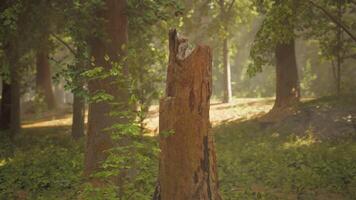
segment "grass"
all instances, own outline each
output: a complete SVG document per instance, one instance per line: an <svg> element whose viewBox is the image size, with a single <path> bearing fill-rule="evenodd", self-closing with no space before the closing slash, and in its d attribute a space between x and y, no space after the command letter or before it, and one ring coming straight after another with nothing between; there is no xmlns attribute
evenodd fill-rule
<svg viewBox="0 0 356 200"><path fill-rule="evenodd" d="M262 123L258 119L248 118L254 115L261 116L261 107L270 107L270 101L261 101L245 102L235 105L216 105L213 109L213 114L224 116L224 112L240 116L237 120L234 116L222 119L212 130L216 136L220 189L224 200L275 200L356 200L356 134L348 134L335 140L335 134L331 137L320 137L320 133L327 136L321 128L326 125L317 125L326 118L331 120L326 123L331 124L335 120L354 113L356 106L352 98L344 98L340 100L330 97L303 103L298 108L299 114L273 124ZM53 126L45 121L40 121L35 127L28 123L22 136L18 138L12 143L0 138L0 199L18 199L22 196L32 199L74 199L83 185L81 175L83 167L84 141L76 142L71 140L69 133L70 126L61 124ZM350 133L351 128L345 129L351 125L346 122L335 122L335 127L328 130ZM154 176L157 170L148 170L149 177Z"/></svg>
<svg viewBox="0 0 356 200"><path fill-rule="evenodd" d="M215 129L217 145L217 149L221 190L225 200L229 200L242 199L246 200L253 199L264 199L268 200L279 199L283 200L290 199L306 200L313 199L327 200L350 199L356 199L356 144L354 140L345 141L337 143L326 141L321 141L314 137L312 132L302 137L292 134L281 134L270 129L264 129L260 127L258 121L253 120L240 123L232 123L221 126Z"/></svg>

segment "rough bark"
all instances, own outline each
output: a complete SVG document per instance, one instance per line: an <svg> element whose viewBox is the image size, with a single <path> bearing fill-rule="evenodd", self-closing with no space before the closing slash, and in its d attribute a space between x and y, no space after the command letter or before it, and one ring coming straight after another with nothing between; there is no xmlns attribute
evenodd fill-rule
<svg viewBox="0 0 356 200"><path fill-rule="evenodd" d="M7 130L10 128L11 110L11 85L4 80L2 82L2 92L1 105L0 112L1 110L0 117L0 130Z"/></svg>
<svg viewBox="0 0 356 200"><path fill-rule="evenodd" d="M37 69L36 76L36 81L37 89L40 93L44 95L44 99L47 106L49 110L55 109L57 104L55 99L53 89L52 87L51 72L49 61L49 52L47 47L43 47L36 52L36 71Z"/></svg>
<svg viewBox="0 0 356 200"><path fill-rule="evenodd" d="M78 139L83 137L84 136L85 120L85 102L84 98L75 94L73 94L73 107L72 126L72 132L71 134L74 139Z"/></svg>
<svg viewBox="0 0 356 200"><path fill-rule="evenodd" d="M94 102L89 104L87 142L85 158L85 173L89 175L99 167L101 162L104 161L107 156L108 155L104 152L113 146L113 142L110 137L109 132L104 130L105 129L109 128L116 123L123 123L127 121L126 117L114 116L109 115L113 111L127 111L129 98L128 91L112 77L111 78L91 80L88 84L89 90L91 94L95 94L99 90L103 91L115 98L112 102ZM96 37L91 39L90 43L91 49L91 54L95 59L95 66L103 67L107 71L112 68L112 62L120 62L122 57L125 55L125 48L128 38L128 19L126 9L127 4L126 0L105 0L105 7L97 12L97 16L104 19L104 27L105 37L103 38ZM105 59L106 55L110 57L110 60ZM125 68L122 73L126 73Z"/></svg>
<svg viewBox="0 0 356 200"><path fill-rule="evenodd" d="M217 172L215 150L213 137L209 131L210 127L209 116L210 102L212 83L212 76L211 72L212 62L212 55L209 47L200 45L189 55L182 51L181 47L186 41L179 39L175 30L172 30L169 35L170 47L170 58L168 66L166 96L160 102L160 116L159 120L160 138L160 145L161 151L160 155L158 183L156 189L153 199L158 200L220 200ZM173 131L173 134L165 134Z"/></svg>
<svg viewBox="0 0 356 200"><path fill-rule="evenodd" d="M276 98L274 106L274 110L277 109L286 108L294 104L299 102L300 96L300 91L298 74L296 58L295 51L295 42L296 41L292 40L286 43L281 43L277 44L275 51L276 65Z"/></svg>

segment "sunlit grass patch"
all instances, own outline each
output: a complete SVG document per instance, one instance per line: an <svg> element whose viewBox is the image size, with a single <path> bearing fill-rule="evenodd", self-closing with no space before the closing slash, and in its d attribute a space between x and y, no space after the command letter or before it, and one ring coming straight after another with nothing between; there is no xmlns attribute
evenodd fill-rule
<svg viewBox="0 0 356 200"><path fill-rule="evenodd" d="M289 199L299 199L303 200L314 199L326 200L329 199L356 199L356 143L351 137L348 142L342 141L324 141L317 139L311 131L303 136L291 133L279 133L271 128L263 128L258 121L245 121L247 122L226 124L215 129L216 136L219 171L220 183L222 193L225 200L232 200L241 199L245 200L254 199L264 199L269 200L278 199L282 200ZM290 127L289 131L293 132L293 127ZM325 196L330 197L325 199Z"/></svg>

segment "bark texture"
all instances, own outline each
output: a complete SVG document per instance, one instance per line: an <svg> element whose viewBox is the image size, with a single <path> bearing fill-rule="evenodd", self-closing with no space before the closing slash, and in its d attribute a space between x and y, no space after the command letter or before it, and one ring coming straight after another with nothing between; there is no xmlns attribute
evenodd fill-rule
<svg viewBox="0 0 356 200"><path fill-rule="evenodd" d="M160 116L159 120L160 138L160 145L161 151L160 158L158 184L153 199L156 200L219 200L221 199L218 189L218 182L215 150L213 136L209 133L210 127L209 114L212 85L212 76L211 72L212 62L212 55L209 47L200 45L188 56L181 47L186 41L177 37L177 33L174 29L169 35L170 49L170 58L168 67L166 95L160 102ZM163 134L172 131L172 135Z"/></svg>
<svg viewBox="0 0 356 200"><path fill-rule="evenodd" d="M277 44L275 51L276 65L276 98L273 110L274 109L279 109L288 107L294 104L299 102L300 96L300 91L298 74L296 58L295 51L295 42L296 41L292 40L286 43L281 43Z"/></svg>
<svg viewBox="0 0 356 200"><path fill-rule="evenodd" d="M44 47L36 52L36 69L37 71L36 76L36 80L37 90L44 95L44 99L47 106L49 110L55 109L57 104L56 103L52 86L51 73L51 71L49 61L49 52L47 47Z"/></svg>
<svg viewBox="0 0 356 200"><path fill-rule="evenodd" d="M9 84L4 80L2 82L2 92L1 105L0 112L1 110L0 117L0 130L7 130L10 128L11 110L11 85Z"/></svg>
<svg viewBox="0 0 356 200"><path fill-rule="evenodd" d="M104 151L112 147L113 143L108 132L108 131L103 130L111 127L114 123L123 123L127 121L127 118L110 116L110 112L115 111L119 112L128 110L128 91L112 77L104 79L99 79L93 80L88 83L89 90L91 94L94 94L100 90L105 92L114 98L113 102L104 101L106 102L90 103L89 105L87 141L85 160L85 173L88 175L98 168L103 160L104 161L107 156ZM99 66L104 68L107 71L113 67L111 62L120 62L122 57L125 55L125 48L128 38L128 19L126 9L127 4L126 0L106 0L104 8L97 11L97 16L104 19L104 25L105 37L99 38L101 37L92 38L90 42L91 48L91 54L95 59L95 66ZM110 60L105 59L106 56L110 56ZM125 68L122 73L126 73Z"/></svg>
<svg viewBox="0 0 356 200"><path fill-rule="evenodd" d="M84 136L85 120L85 101L83 97L73 94L73 108L72 127L72 132L71 134L74 139L78 139L83 137Z"/></svg>

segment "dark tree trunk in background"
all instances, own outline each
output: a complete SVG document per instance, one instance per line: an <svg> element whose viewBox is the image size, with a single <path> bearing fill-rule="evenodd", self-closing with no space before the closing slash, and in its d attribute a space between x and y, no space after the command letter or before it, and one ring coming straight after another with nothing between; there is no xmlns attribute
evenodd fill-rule
<svg viewBox="0 0 356 200"><path fill-rule="evenodd" d="M37 71L36 78L36 83L38 91L44 95L44 99L46 104L47 104L48 109L52 110L56 108L56 103L52 86L51 73L49 61L49 54L48 47L43 47L36 52L36 67Z"/></svg>
<svg viewBox="0 0 356 200"><path fill-rule="evenodd" d="M215 149L213 137L210 133L210 123L209 118L210 100L212 89L212 55L209 47L200 45L195 49L189 57L182 57L178 55L185 55L185 52L181 52L180 45L186 45L177 37L177 33L174 29L169 36L170 56L167 77L166 97L160 100L160 116L159 120L160 138L160 146L161 150L160 157L158 182L153 199L156 200L221 200L218 188L218 182Z"/></svg>
<svg viewBox="0 0 356 200"><path fill-rule="evenodd" d="M82 97L75 94L73 94L73 107L72 126L72 136L74 139L78 139L83 137L84 136L85 120L85 99Z"/></svg>
<svg viewBox="0 0 356 200"><path fill-rule="evenodd" d="M17 50L16 50L14 46L10 51L9 62L10 68L11 90L11 107L10 105L11 112L10 121L11 119L10 126L10 131L11 137L13 137L17 134L19 134L21 130L20 99L20 90L21 80L19 63Z"/></svg>
<svg viewBox="0 0 356 200"><path fill-rule="evenodd" d="M109 128L116 123L123 123L127 122L127 118L110 116L110 112L114 111L118 112L123 111L128 111L129 107L128 105L129 99L128 90L123 86L114 81L113 78L107 78L105 79L89 81L89 90L91 94L95 94L99 89L114 97L114 102L106 102L90 103L89 106L88 122L87 143L85 159L85 172L88 176L90 174L99 167L100 163L106 159L107 155L104 151L114 146L108 131L103 130ZM97 12L98 17L102 17L105 21L104 28L106 38L91 38L91 54L95 59L95 65L98 66L104 67L105 70L110 70L112 66L111 62L120 62L125 54L125 48L128 38L128 19L126 10L127 2L126 0L105 0L105 8ZM106 54L110 57L109 61L105 60Z"/></svg>
<svg viewBox="0 0 356 200"><path fill-rule="evenodd" d="M224 39L223 44L223 58L224 76L224 90L223 103L227 103L231 102L232 98L231 78L231 67L230 65L229 54L228 39Z"/></svg>
<svg viewBox="0 0 356 200"><path fill-rule="evenodd" d="M76 92L77 91L73 92L73 104L72 109L73 107L72 124L72 135L73 139L78 139L83 137L85 133L85 98L81 95L76 93ZM74 77L73 81L78 90L78 91L82 92L84 89L84 83L81 79L80 75L75 76L77 77ZM86 61L84 60L79 60L74 70L77 70L79 75L79 71L81 71L85 66ZM78 49L77 52L79 56L82 50Z"/></svg>
<svg viewBox="0 0 356 200"><path fill-rule="evenodd" d="M299 102L300 96L300 91L298 74L296 58L295 51L295 41L291 40L290 42L286 43L281 43L277 44L275 51L276 65L276 98L273 110L274 109L282 109L290 106L294 104Z"/></svg>
<svg viewBox="0 0 356 200"><path fill-rule="evenodd" d="M342 50L343 44L343 32L341 27L339 26L336 27L337 47L337 54L336 56L337 62L336 85L336 91L338 96L340 95L341 91L341 67L343 60ZM342 1L340 0L338 0L337 4L338 12L338 20L341 21L342 21L343 11L342 5Z"/></svg>
<svg viewBox="0 0 356 200"><path fill-rule="evenodd" d="M11 115L11 85L9 84L4 80L2 82L2 93L0 113L0 130L6 130L10 129Z"/></svg>

